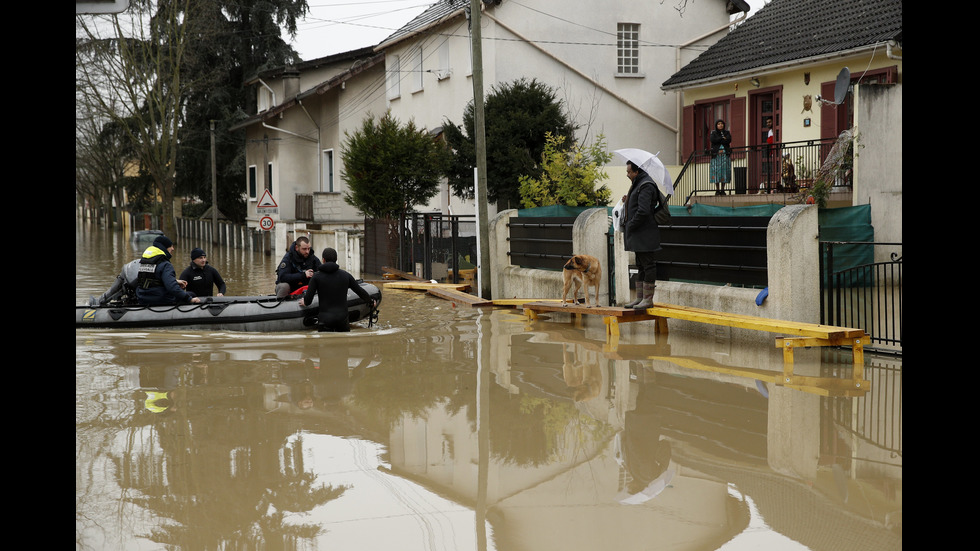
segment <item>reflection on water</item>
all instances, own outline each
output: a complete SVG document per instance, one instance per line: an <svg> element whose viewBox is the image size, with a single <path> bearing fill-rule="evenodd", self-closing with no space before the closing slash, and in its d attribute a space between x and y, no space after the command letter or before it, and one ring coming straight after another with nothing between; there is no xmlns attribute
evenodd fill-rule
<svg viewBox="0 0 980 551"><path fill-rule="evenodd" d="M559 314L530 323L516 310L460 307L418 291L388 290L377 326L356 325L350 334L76 330L76 544L79 549L242 548L453 550L720 549L881 550L901 547L901 363L868 355L865 373L873 390L859 397L835 397L762 383L748 375L754 369L780 371L779 350L671 331L669 340L635 328L610 344L600 319L571 320ZM121 266L136 255L123 236L90 230L77 232L77 303L103 291ZM237 295L270 293L275 259L218 249L208 255ZM824 377L848 377L850 356L845 350L813 350L796 357L796 371ZM178 244L178 257L200 244Z"/></svg>

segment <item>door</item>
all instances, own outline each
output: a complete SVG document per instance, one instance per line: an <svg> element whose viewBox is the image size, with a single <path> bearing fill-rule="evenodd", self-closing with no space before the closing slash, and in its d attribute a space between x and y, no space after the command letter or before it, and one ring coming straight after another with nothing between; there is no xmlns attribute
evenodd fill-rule
<svg viewBox="0 0 980 551"><path fill-rule="evenodd" d="M754 148L749 165L749 176L747 184L748 193L755 193L771 191L779 181L781 175L778 152L781 139L780 121L781 117L780 101L780 92L777 88L751 94L750 113L750 145Z"/></svg>

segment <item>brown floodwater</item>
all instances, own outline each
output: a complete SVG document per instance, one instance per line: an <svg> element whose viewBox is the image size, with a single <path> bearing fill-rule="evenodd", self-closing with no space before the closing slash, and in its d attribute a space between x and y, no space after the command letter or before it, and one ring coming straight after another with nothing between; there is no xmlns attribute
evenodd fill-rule
<svg viewBox="0 0 980 551"><path fill-rule="evenodd" d="M651 322L624 324L620 338L607 338L601 318L557 314L531 322L513 307L473 308L416 291L384 289L378 324L359 322L350 334L76 330L76 549L151 549L488 550L853 551L902 549L901 358L865 353L865 378L872 384L857 396L828 396L829 380L851 377L851 352L834 349L798 350L796 372L814 376L812 387L778 387L768 376L783 369L780 350L728 331L672 331L667 335L653 335ZM126 234L76 224L76 305L104 292L124 263L139 255ZM235 295L272 294L277 255L269 256L178 240L174 263L180 272L192 247L203 246Z"/></svg>

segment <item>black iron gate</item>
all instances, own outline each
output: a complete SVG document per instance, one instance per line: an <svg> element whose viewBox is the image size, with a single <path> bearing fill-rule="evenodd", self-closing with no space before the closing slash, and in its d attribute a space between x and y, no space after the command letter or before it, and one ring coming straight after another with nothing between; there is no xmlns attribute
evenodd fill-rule
<svg viewBox="0 0 980 551"><path fill-rule="evenodd" d="M401 217L400 225L401 231L398 268L424 278L459 283L467 272L475 269L477 242L475 215L445 215L441 213L407 213Z"/></svg>
<svg viewBox="0 0 980 551"><path fill-rule="evenodd" d="M862 328L869 334L872 343L878 343L894 349L900 353L902 348L902 243L846 242L821 242L821 323L836 326ZM874 261L875 256L882 257L887 255L888 261Z"/></svg>

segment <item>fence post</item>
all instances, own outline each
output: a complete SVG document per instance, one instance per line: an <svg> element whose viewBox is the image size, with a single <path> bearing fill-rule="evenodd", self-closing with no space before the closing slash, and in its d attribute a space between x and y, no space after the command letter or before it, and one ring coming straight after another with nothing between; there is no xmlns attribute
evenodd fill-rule
<svg viewBox="0 0 980 551"><path fill-rule="evenodd" d="M518 215L518 209L510 209L499 212L489 224L489 250L488 260L492 269L488 270L491 276L491 297L504 298L504 282L501 276L506 268L510 266L510 258L507 253L509 232L507 225L510 219Z"/></svg>
<svg viewBox="0 0 980 551"><path fill-rule="evenodd" d="M608 262L608 210L604 207L585 210L576 217L572 233L573 250L575 254L586 254L597 257L602 263ZM610 304L608 270L604 269L604 274L600 281L599 295L602 302L606 305Z"/></svg>

